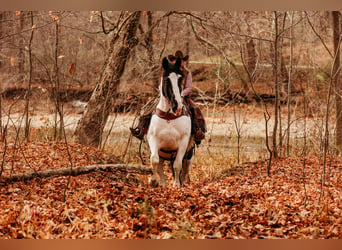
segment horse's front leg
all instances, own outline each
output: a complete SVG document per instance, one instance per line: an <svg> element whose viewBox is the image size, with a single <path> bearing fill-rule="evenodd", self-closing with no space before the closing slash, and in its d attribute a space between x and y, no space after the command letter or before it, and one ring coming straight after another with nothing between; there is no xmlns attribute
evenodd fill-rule
<svg viewBox="0 0 342 250"><path fill-rule="evenodd" d="M151 155L150 159L152 170L152 175L149 179L149 184L153 187L157 187L159 184L159 179L161 187L166 185L166 178L163 171L163 164L164 160L160 158L158 152L158 148L154 145L150 145L151 151Z"/></svg>
<svg viewBox="0 0 342 250"><path fill-rule="evenodd" d="M159 176L160 180L160 184L162 187L166 185L166 175L165 177L163 166L164 160L160 158L159 160L158 171Z"/></svg>
<svg viewBox="0 0 342 250"><path fill-rule="evenodd" d="M150 143L150 152L151 150L150 162L152 169L152 175L149 179L149 184L153 187L157 187L159 184L158 172L159 164L159 159L158 150L157 146L153 143Z"/></svg>
<svg viewBox="0 0 342 250"><path fill-rule="evenodd" d="M180 146L177 153L176 159L175 159L173 167L174 167L174 181L173 186L176 187L180 187L181 183L180 182L180 172L183 166L183 159L186 149L186 147L184 146ZM183 144L185 143L181 144L179 145L185 145Z"/></svg>

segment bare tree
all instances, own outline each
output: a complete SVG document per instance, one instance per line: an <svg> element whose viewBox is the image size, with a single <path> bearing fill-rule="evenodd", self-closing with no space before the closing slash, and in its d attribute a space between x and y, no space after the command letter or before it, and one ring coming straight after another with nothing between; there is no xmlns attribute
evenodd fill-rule
<svg viewBox="0 0 342 250"><path fill-rule="evenodd" d="M212 48L220 54L221 54L222 58L226 61L228 65L232 66L236 73L239 79L241 80L245 93L249 93L249 88L248 83L243 76L237 66L236 63L231 60L223 48L222 48L217 44L206 38L202 36L196 28L194 24L195 23L194 19L195 20L199 21L200 25L203 26L202 20L198 17L197 16L193 17L191 13L185 13L191 17L189 21L192 29L193 33L198 41L199 41L203 44Z"/></svg>
<svg viewBox="0 0 342 250"><path fill-rule="evenodd" d="M292 78L293 62L293 24L294 14L293 11L290 17L290 25L289 36L290 56L290 63L288 72L287 101L287 138L286 147L287 157L289 157L290 153L290 136L291 116L291 87L292 81L291 83Z"/></svg>
<svg viewBox="0 0 342 250"><path fill-rule="evenodd" d="M332 77L333 85L335 89L336 107L336 145L341 148L342 144L342 84L339 80L340 68L340 54L341 34L341 30L340 15L341 15L339 11L332 11L333 25L333 34L334 56L335 54L332 72Z"/></svg>
<svg viewBox="0 0 342 250"><path fill-rule="evenodd" d="M278 18L279 20L279 15L277 11L274 11L274 20L275 28L274 45L273 43L274 49L274 60L273 64L274 74L274 83L275 93L274 114L274 118L273 135L272 139L273 153L274 158L278 158L277 141L277 133L279 118L279 84L278 71L279 65L278 63L279 53L278 49L279 45L279 23Z"/></svg>
<svg viewBox="0 0 342 250"><path fill-rule="evenodd" d="M153 39L153 29L151 28L153 24L153 12L151 11L147 11L148 23L148 31L146 37L145 35L144 47L146 48L148 55L148 61L149 69L150 67L152 74L152 78L151 76L152 82L153 90L155 94L158 92L159 80L159 70L158 72L159 67L158 63L155 62L154 54ZM141 29L142 33L146 33L143 31L142 24L138 27Z"/></svg>
<svg viewBox="0 0 342 250"><path fill-rule="evenodd" d="M331 100L334 87L336 92L335 96L336 100L336 113L337 118L336 123L336 142L337 146L341 146L337 141L342 140L341 133L342 125L341 121L337 121L341 118L342 101L341 103L341 87L338 83L338 78L335 77L338 76L339 70L340 61L339 56L340 55L339 50L339 45L341 41L340 32L340 13L337 11L333 11L332 14L333 36L334 50L334 55L332 63L328 93L326 106L325 121L325 131L323 149L323 169L321 179L321 193L320 200L324 192L325 178L326 172L327 156L329 148L329 128L330 108Z"/></svg>
<svg viewBox="0 0 342 250"><path fill-rule="evenodd" d="M102 73L97 83L83 115L76 128L75 132L76 140L81 144L97 146L101 144L102 133L112 107L117 89L120 82L120 79L124 71L126 62L129 56L131 51L138 43L136 38L136 34L141 14L141 11L137 11L130 14L125 20L124 25L119 33L114 33L108 53L108 56L103 67Z"/></svg>
<svg viewBox="0 0 342 250"><path fill-rule="evenodd" d="M251 81L254 82L255 78L255 68L256 70L258 56L257 56L255 47L255 43L253 39L248 39L250 40L246 43L247 57L247 68L249 73L250 71Z"/></svg>
<svg viewBox="0 0 342 250"><path fill-rule="evenodd" d="M3 23L5 19L5 13L7 12L3 11L0 11L0 39L3 36L4 32L4 25ZM0 69L2 69L3 65L3 60L0 60ZM0 47L0 53L2 49Z"/></svg>
<svg viewBox="0 0 342 250"><path fill-rule="evenodd" d="M32 29L31 34L28 46L29 60L29 79L28 86L25 98L26 98L25 111L25 138L28 139L29 137L30 124L29 117L29 106L31 92L32 76L33 69L32 62L32 43L34 31L34 24L33 13L31 10L30 12L31 25Z"/></svg>
<svg viewBox="0 0 342 250"><path fill-rule="evenodd" d="M54 137L55 141L56 139L61 140L62 138L62 133L64 125L63 118L63 113L61 108L60 91L61 84L60 81L60 68L59 64L60 54L60 19L58 15L56 16L52 15L53 20L54 18L55 24L55 52L54 56L55 78L55 83L53 89L54 93L55 109L55 116ZM57 133L58 123L58 115L59 117L59 130Z"/></svg>
<svg viewBox="0 0 342 250"><path fill-rule="evenodd" d="M19 83L23 83L25 74L25 57L24 42L24 38L23 34L20 34L19 37L19 45L18 65L18 81ZM19 21L19 23L18 32L22 32L24 29L25 21L25 17L26 13L23 11L21 11L19 15L20 16Z"/></svg>

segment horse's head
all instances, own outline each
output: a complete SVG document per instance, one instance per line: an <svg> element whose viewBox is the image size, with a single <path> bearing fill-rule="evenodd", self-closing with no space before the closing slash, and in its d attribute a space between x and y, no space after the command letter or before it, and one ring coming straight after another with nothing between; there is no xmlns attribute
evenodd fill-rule
<svg viewBox="0 0 342 250"><path fill-rule="evenodd" d="M161 94L165 97L169 104L173 112L177 114L180 114L183 108L181 93L182 93L182 85L183 73L181 69L181 59L177 57L176 63L171 63L165 56L162 62L162 66L164 70L161 89Z"/></svg>

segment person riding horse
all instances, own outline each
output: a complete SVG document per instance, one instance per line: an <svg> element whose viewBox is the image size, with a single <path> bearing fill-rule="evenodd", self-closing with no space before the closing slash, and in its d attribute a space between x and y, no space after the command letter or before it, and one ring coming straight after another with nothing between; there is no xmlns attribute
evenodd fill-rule
<svg viewBox="0 0 342 250"><path fill-rule="evenodd" d="M188 55L184 56L181 50L177 50L174 55L169 55L168 58L171 62L175 62L177 58L181 58L181 69L184 75L182 84L183 90L182 94L185 104L188 108L191 115L192 126L192 130L191 132L194 136L195 142L198 146L205 137L206 127L205 121L202 113L198 106L191 100L190 95L192 91L192 76L191 71L185 68L184 63L186 61L190 58ZM151 117L157 103L156 99L151 99L151 101L144 106L150 107L141 112L138 125L134 128L130 128L132 135L141 140L142 140L147 132L150 123Z"/></svg>

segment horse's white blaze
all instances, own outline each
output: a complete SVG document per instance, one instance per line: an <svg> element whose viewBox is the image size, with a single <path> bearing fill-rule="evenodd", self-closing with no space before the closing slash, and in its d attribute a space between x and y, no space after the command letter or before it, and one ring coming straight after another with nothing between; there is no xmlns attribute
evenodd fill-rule
<svg viewBox="0 0 342 250"><path fill-rule="evenodd" d="M170 79L173 91L174 95L175 93L175 98L178 105L178 110L182 110L183 106L182 101L180 90L178 86L178 80L180 77L181 76L175 73L171 73L169 76L169 80Z"/></svg>

